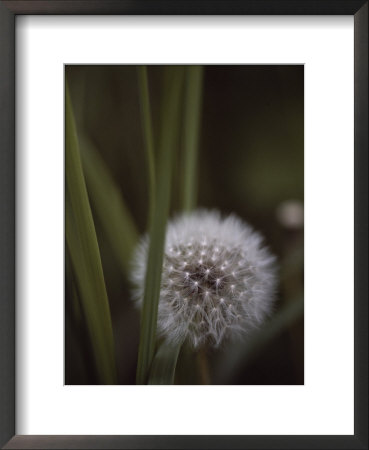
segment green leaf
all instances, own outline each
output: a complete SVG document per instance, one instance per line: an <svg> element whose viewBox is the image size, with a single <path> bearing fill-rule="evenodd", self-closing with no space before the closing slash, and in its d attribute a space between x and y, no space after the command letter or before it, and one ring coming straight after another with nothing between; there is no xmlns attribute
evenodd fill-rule
<svg viewBox="0 0 369 450"><path fill-rule="evenodd" d="M157 167L157 189L155 193L155 207L149 233L150 238L143 305L141 319L140 338L136 379L137 384L145 384L148 379L148 374L154 355L156 336L157 314L160 291L161 276L166 227L170 200L170 190L175 149L179 126L179 109L183 70L179 67L167 67L164 95L161 118L161 129L158 162Z"/></svg>
<svg viewBox="0 0 369 450"><path fill-rule="evenodd" d="M150 105L148 81L147 70L146 66L138 66L138 79L141 113L146 153L147 167L149 195L149 228L152 221L155 207L155 172L154 149L154 145L153 130L150 109Z"/></svg>
<svg viewBox="0 0 369 450"><path fill-rule="evenodd" d="M125 203L120 191L113 178L108 168L97 150L89 139L85 135L81 139L81 152L84 171L89 195L97 217L101 224L111 248L120 266L122 273L127 277L129 273L131 257L138 240L138 233L132 217L128 208Z"/></svg>
<svg viewBox="0 0 369 450"><path fill-rule="evenodd" d="M97 370L101 384L116 384L116 379L113 334L110 311L97 239L82 169L76 127L67 83L66 85L65 122L66 141L65 158L66 186L65 224L66 230L66 238L73 270L80 294L82 308L86 321Z"/></svg>
<svg viewBox="0 0 369 450"><path fill-rule="evenodd" d="M184 122L184 149L183 172L183 210L186 211L193 209L196 204L197 190L197 166L199 139L199 133L202 102L202 90L203 70L202 66L188 66L186 70L185 109Z"/></svg>
<svg viewBox="0 0 369 450"><path fill-rule="evenodd" d="M156 353L151 367L149 379L148 384L165 385L169 385L174 383L175 370L176 366L182 343L174 344L164 341L159 347Z"/></svg>

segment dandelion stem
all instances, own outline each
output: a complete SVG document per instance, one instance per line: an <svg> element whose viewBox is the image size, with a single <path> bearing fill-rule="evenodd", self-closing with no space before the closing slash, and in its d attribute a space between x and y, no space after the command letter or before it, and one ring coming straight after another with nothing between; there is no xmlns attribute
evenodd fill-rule
<svg viewBox="0 0 369 450"><path fill-rule="evenodd" d="M184 124L185 133L184 134L184 180L182 206L184 211L188 211L194 208L196 203L197 191L197 159L199 139L199 130L201 110L203 70L201 66L189 66L186 71L185 111Z"/></svg>
<svg viewBox="0 0 369 450"><path fill-rule="evenodd" d="M147 71L147 66L138 66L138 82L140 102L142 123L144 134L147 161L149 201L149 228L153 219L153 215L155 206L155 171L154 148L153 130L150 109L150 102Z"/></svg>
<svg viewBox="0 0 369 450"><path fill-rule="evenodd" d="M205 351L204 349L200 349L197 353L197 360L201 384L206 385L207 385L211 384L210 379L210 374L207 356Z"/></svg>

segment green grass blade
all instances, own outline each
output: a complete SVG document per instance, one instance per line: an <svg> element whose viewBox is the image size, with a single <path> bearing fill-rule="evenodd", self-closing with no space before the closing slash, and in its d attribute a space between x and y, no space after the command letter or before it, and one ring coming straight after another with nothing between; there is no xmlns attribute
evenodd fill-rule
<svg viewBox="0 0 369 450"><path fill-rule="evenodd" d="M81 302L89 333L97 370L102 384L116 384L116 374L113 335L110 312L97 239L82 169L76 127L68 88L66 84L65 123L65 140L66 202L66 238L73 269L81 296Z"/></svg>
<svg viewBox="0 0 369 450"><path fill-rule="evenodd" d="M199 133L202 102L202 90L203 70L202 66L188 66L186 70L185 109L184 116L184 150L183 173L183 195L182 206L184 211L188 211L194 208L196 204L197 190L197 166L199 139Z"/></svg>
<svg viewBox="0 0 369 450"><path fill-rule="evenodd" d="M174 383L175 370L182 343L174 345L165 341L159 347L155 355L153 362L151 366L150 374L148 384L163 385L169 385Z"/></svg>
<svg viewBox="0 0 369 450"><path fill-rule="evenodd" d="M148 81L147 70L146 66L138 66L138 81L140 104L144 138L145 142L147 161L148 182L149 196L149 228L152 221L155 207L155 172L154 149L154 145L153 130L150 109L150 105Z"/></svg>
<svg viewBox="0 0 369 450"><path fill-rule="evenodd" d="M132 217L108 168L95 147L86 137L80 138L81 146L81 152L83 167L90 199L97 217L100 222L114 254L124 275L128 276L130 268L130 263L133 251L138 240L138 233Z"/></svg>
<svg viewBox="0 0 369 450"><path fill-rule="evenodd" d="M157 311L160 291L161 275L166 226L169 209L170 197L170 190L174 157L174 150L176 146L176 140L178 133L180 96L181 92L183 69L178 67L167 68L165 89L161 121L161 130L157 171L157 189L155 195L155 208L149 234L150 240L143 306L141 318L140 339L136 380L137 384L145 384L148 379L148 374L154 354L156 337Z"/></svg>

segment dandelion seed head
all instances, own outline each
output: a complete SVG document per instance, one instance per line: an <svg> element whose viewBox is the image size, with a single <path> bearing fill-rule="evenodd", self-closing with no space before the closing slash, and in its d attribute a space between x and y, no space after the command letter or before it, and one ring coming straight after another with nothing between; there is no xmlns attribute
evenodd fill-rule
<svg viewBox="0 0 369 450"><path fill-rule="evenodd" d="M190 214L182 215L168 223L166 235L157 324L158 333L163 337L173 342L185 339L195 348L205 345L219 346L224 339L244 334L259 324L270 314L274 299L276 281L275 258L263 244L261 235L250 226L233 215L224 218L216 211L197 210ZM139 306L143 300L149 241L145 236L137 247L133 261L132 280L135 286L134 297Z"/></svg>

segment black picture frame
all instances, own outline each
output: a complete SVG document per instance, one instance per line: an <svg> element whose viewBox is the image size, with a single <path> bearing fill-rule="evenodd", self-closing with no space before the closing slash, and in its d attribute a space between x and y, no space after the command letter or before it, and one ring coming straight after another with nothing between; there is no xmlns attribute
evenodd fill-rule
<svg viewBox="0 0 369 450"><path fill-rule="evenodd" d="M225 449L368 449L368 214L368 1L362 0L109 0L58 0L26 1L0 1L0 299L0 445L8 449L94 448L109 449L151 449L155 448L190 449ZM354 64L355 78L354 101L355 126L354 163L355 214L354 265L355 274L354 289L355 325L354 376L355 384L354 401L354 435L344 436L123 436L16 436L15 431L15 298L16 291L15 268L16 235L15 174L16 160L15 139L15 20L19 14L104 14L195 15L199 14L212 15L354 15Z"/></svg>

